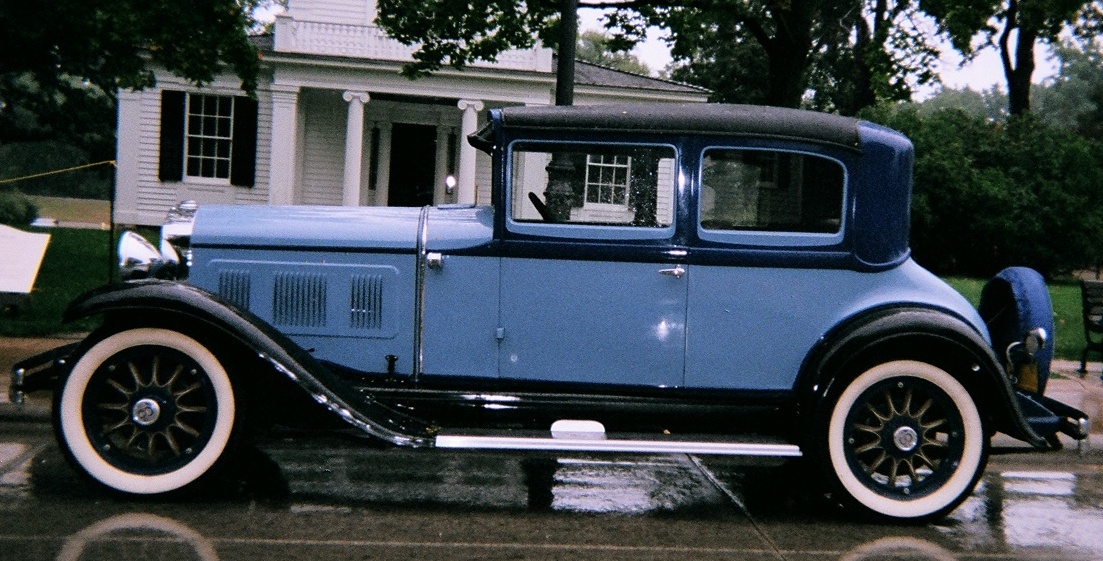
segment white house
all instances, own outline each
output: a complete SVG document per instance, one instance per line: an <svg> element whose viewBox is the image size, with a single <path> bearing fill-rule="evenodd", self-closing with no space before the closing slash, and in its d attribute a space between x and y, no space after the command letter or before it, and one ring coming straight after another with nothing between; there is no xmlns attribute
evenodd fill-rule
<svg viewBox="0 0 1103 561"><path fill-rule="evenodd" d="M115 221L124 224L161 224L167 209L184 198L204 203L420 206L426 204L487 202L490 198L490 160L467 144L465 136L476 130L487 108L511 105L544 105L554 103L554 70L552 50L540 47L504 53L496 63L478 63L462 71L444 69L413 82L399 74L414 49L389 38L375 24L375 3L363 0L290 0L286 12L276 17L274 35L260 39L263 64L255 101L243 95L236 76L227 75L201 89L165 72L157 74L158 86L141 92L119 92ZM576 105L640 101L705 102L708 92L701 88L630 74L579 62L576 68ZM454 188L445 186L450 175L457 181Z"/></svg>

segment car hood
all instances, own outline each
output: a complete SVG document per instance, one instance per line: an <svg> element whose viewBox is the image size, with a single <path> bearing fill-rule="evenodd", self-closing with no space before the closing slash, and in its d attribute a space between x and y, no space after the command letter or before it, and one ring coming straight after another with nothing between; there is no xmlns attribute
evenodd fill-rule
<svg viewBox="0 0 1103 561"><path fill-rule="evenodd" d="M417 245L421 208L377 207L285 206L216 206L201 206L196 215L191 242L193 247L286 248L414 250ZM491 242L493 234L493 210L489 207L454 205L428 208L427 221L428 246L434 250L454 250L479 246Z"/></svg>

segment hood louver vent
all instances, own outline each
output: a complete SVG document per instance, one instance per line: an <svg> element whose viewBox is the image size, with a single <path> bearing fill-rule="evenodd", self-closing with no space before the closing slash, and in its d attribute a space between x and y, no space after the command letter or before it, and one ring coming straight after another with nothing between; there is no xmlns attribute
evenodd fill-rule
<svg viewBox="0 0 1103 561"><path fill-rule="evenodd" d="M250 303L251 279L249 271L243 270L223 270L219 272L218 283L218 293L220 297L237 306L244 309L249 309Z"/></svg>
<svg viewBox="0 0 1103 561"><path fill-rule="evenodd" d="M350 327L354 329L377 330L382 328L383 277L379 275L353 275L351 281L350 307L351 311L350 320Z"/></svg>
<svg viewBox="0 0 1103 561"><path fill-rule="evenodd" d="M277 273L274 278L273 305L273 321L276 325L304 327L324 327L326 323L327 277L322 274L298 273Z"/></svg>

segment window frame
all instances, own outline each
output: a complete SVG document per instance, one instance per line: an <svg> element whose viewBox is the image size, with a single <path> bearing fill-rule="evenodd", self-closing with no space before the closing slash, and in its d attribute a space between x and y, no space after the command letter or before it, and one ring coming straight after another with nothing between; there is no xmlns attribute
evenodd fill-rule
<svg viewBox="0 0 1103 561"><path fill-rule="evenodd" d="M679 146L670 142L628 142L593 140L519 138L509 141L503 151L504 204L505 230L511 234L538 237L601 241L618 240L654 240L669 239L674 235L678 222L682 176L681 171L682 154ZM672 156L671 211L670 224L663 226L638 226L621 224L557 223L515 220L513 209L515 196L514 173L514 157L519 145L523 145L525 152L538 152L537 148L548 147L542 152L551 153L557 147L579 147L578 152L585 152L584 147L636 149L645 148L667 151ZM587 203L591 205L599 205L602 203ZM626 206L617 208L624 210Z"/></svg>
<svg viewBox="0 0 1103 561"><path fill-rule="evenodd" d="M695 171L696 193L696 209L692 212L697 238L706 241L726 244L768 247L819 247L834 246L843 243L849 220L847 209L851 193L851 176L847 165L842 159L820 151L770 145L739 145L711 144L702 147L698 153L697 167ZM766 231L748 228L726 230L705 228L702 223L704 206L703 201L705 163L709 151L753 151L790 154L821 159L831 162L839 167L842 173L842 188L838 230L833 232Z"/></svg>
<svg viewBox="0 0 1103 561"><path fill-rule="evenodd" d="M224 185L230 184L233 173L235 129L235 96L220 94L192 92L185 92L184 115L183 175L186 182L193 183ZM219 133L223 120L228 127L228 135L206 134L207 119L213 119L216 124L214 133ZM211 176L202 174L206 161L213 161L215 175ZM202 108L204 112L193 113L193 103L196 98L203 98ZM190 173L191 162L197 159L201 174L197 175ZM206 155L205 144L209 141L215 145L215 155ZM215 114L206 114L206 110L211 99L215 100ZM219 156L219 143L225 143L225 157ZM199 154L192 154L193 141L200 145ZM225 162L225 176L220 175L219 162ZM199 132L193 132L192 126L196 120L200 123ZM223 104L228 105L228 114L222 116L221 111Z"/></svg>

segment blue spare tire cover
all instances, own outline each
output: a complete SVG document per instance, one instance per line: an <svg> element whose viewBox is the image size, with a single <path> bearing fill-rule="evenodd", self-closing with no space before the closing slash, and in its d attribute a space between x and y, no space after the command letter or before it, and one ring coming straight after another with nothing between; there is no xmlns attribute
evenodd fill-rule
<svg viewBox="0 0 1103 561"><path fill-rule="evenodd" d="M1006 360L1006 351L1009 345L1022 340L1029 330L1040 327L1046 331L1047 339L1045 346L1035 357L1038 363L1039 393L1043 393L1049 376L1054 350L1054 324L1051 300L1043 276L1034 270L1024 267L1010 267L1002 271L988 282L982 290L978 311L988 327L994 350L1001 360Z"/></svg>

